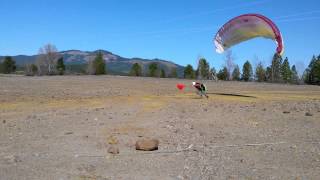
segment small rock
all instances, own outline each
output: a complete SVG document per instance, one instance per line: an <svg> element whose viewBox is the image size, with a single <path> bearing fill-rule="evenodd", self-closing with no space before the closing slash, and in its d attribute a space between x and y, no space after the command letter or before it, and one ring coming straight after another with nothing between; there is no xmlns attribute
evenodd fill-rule
<svg viewBox="0 0 320 180"><path fill-rule="evenodd" d="M155 139L145 139L143 140L138 140L135 145L136 146L136 150L149 151L151 151L158 150L159 142L159 140Z"/></svg>
<svg viewBox="0 0 320 180"><path fill-rule="evenodd" d="M309 112L307 112L306 111L305 116L313 116L313 114Z"/></svg>
<svg viewBox="0 0 320 180"><path fill-rule="evenodd" d="M116 137L112 136L110 136L110 138L109 136L107 140L108 144L112 145L117 144L118 144L118 141Z"/></svg>
<svg viewBox="0 0 320 180"><path fill-rule="evenodd" d="M69 135L73 134L73 132L66 132L65 135Z"/></svg>
<svg viewBox="0 0 320 180"><path fill-rule="evenodd" d="M289 111L283 111L284 114L289 114L291 112Z"/></svg>
<svg viewBox="0 0 320 180"><path fill-rule="evenodd" d="M184 180L189 179L191 178L189 178L185 175L178 175L177 178L178 179Z"/></svg>
<svg viewBox="0 0 320 180"><path fill-rule="evenodd" d="M15 155L7 155L9 156L5 156L4 158L7 163L15 163L22 162L22 161L19 156Z"/></svg>
<svg viewBox="0 0 320 180"><path fill-rule="evenodd" d="M3 120L3 124L7 123L6 122L6 120Z"/></svg>
<svg viewBox="0 0 320 180"><path fill-rule="evenodd" d="M292 149L296 149L298 147L295 145L289 147Z"/></svg>
<svg viewBox="0 0 320 180"><path fill-rule="evenodd" d="M186 124L185 123L184 128L193 130L194 128L192 125Z"/></svg>
<svg viewBox="0 0 320 180"><path fill-rule="evenodd" d="M109 146L108 153L113 154L119 154L119 149L116 147L111 146L110 148Z"/></svg>
<svg viewBox="0 0 320 180"><path fill-rule="evenodd" d="M42 135L40 136L44 139L48 139L50 137L46 135Z"/></svg>
<svg viewBox="0 0 320 180"><path fill-rule="evenodd" d="M205 136L205 133L203 132L199 132L199 136Z"/></svg>

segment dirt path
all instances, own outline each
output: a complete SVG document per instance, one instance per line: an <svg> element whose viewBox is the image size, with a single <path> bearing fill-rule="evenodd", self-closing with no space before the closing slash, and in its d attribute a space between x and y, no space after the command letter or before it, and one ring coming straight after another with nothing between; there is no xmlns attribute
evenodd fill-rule
<svg viewBox="0 0 320 180"><path fill-rule="evenodd" d="M189 85L191 81L186 80L97 76L34 77L10 76L0 78L0 179L73 179L77 180L120 179L317 179L320 175L320 87L230 82L206 82L211 96L207 99L199 99ZM135 141L142 138L155 138L160 141L159 150L152 152L137 152L134 147ZM106 152L110 146L117 146L120 151L120 155L112 155ZM187 87L184 92L180 92L175 88L176 83L185 83ZM308 112L312 116L305 116Z"/></svg>

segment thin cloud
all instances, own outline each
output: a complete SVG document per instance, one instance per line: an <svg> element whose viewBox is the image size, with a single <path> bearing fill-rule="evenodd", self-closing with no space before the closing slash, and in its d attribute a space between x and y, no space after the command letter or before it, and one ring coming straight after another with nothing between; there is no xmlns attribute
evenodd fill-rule
<svg viewBox="0 0 320 180"><path fill-rule="evenodd" d="M184 36L187 34L197 33L206 32L214 32L218 28L219 28L223 25L215 25L213 24L212 26L200 27L183 28L177 29L168 30L156 31L146 31L138 32L128 35L133 37L146 35L150 37L160 38L163 37L169 37L173 35L176 36ZM320 10L312 10L314 11L310 11L299 13L286 15L284 16L280 16L273 18L271 18L277 22L275 23L291 22L309 20L315 20L320 19L320 17L306 17L303 15L309 15L317 13L320 13ZM123 34L121 33L117 33L115 34L108 34L111 35L118 36L123 36ZM227 8L223 8L225 9L219 9L222 10L227 10ZM263 1L259 2L262 3L262 2ZM252 4L253 3L249 4L252 5ZM219 10L214 10L217 11Z"/></svg>
<svg viewBox="0 0 320 180"><path fill-rule="evenodd" d="M302 21L311 20L315 20L320 19L320 17L304 17L300 18L286 19L277 21L278 23L287 22L291 22Z"/></svg>
<svg viewBox="0 0 320 180"><path fill-rule="evenodd" d="M298 17L302 15L309 15L313 14L320 13L320 10L314 10L312 11L308 11L299 13L293 14L282 16L277 17L274 19L285 19L295 17L299 16Z"/></svg>
<svg viewBox="0 0 320 180"><path fill-rule="evenodd" d="M268 2L273 0L263 0L261 1L260 1L244 4L236 6L232 6L224 8L217 9L210 11L209 11L198 13L191 14L183 16L173 18L158 22L159 23L169 23L174 22L185 19L201 16L206 15L212 14L229 10L251 7L267 3Z"/></svg>

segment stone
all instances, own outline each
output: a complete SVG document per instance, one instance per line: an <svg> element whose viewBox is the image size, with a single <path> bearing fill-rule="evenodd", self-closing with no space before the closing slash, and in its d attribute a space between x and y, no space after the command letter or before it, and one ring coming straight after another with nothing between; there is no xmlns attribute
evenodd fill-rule
<svg viewBox="0 0 320 180"><path fill-rule="evenodd" d="M289 111L283 111L284 114L289 114L291 112Z"/></svg>
<svg viewBox="0 0 320 180"><path fill-rule="evenodd" d="M113 154L119 154L119 149L116 147L112 146L108 148L108 153Z"/></svg>
<svg viewBox="0 0 320 180"><path fill-rule="evenodd" d="M149 151L151 151L158 150L159 142L159 140L155 139L144 139L142 140L138 140L135 145L136 146L136 150Z"/></svg>
<svg viewBox="0 0 320 180"><path fill-rule="evenodd" d="M118 144L118 142L117 138L113 136L109 136L107 140L108 144L113 145Z"/></svg>
<svg viewBox="0 0 320 180"><path fill-rule="evenodd" d="M74 133L72 132L66 132L63 134L68 135L72 135Z"/></svg>
<svg viewBox="0 0 320 180"><path fill-rule="evenodd" d="M15 155L7 155L9 156L5 156L4 159L8 164L13 163L15 163L22 162L22 161L19 156Z"/></svg>
<svg viewBox="0 0 320 180"><path fill-rule="evenodd" d="M313 116L313 114L309 112L307 112L306 111L305 116Z"/></svg>

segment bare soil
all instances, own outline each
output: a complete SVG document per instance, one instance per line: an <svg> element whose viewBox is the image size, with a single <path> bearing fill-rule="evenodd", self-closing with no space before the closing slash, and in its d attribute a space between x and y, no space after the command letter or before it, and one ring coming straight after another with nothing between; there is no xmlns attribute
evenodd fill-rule
<svg viewBox="0 0 320 180"><path fill-rule="evenodd" d="M82 180L133 179L141 180L160 179L316 179L320 178L320 86L300 86L262 83L226 82L205 81L208 88L210 99L200 98L191 86L192 81L176 79L163 79L105 76L60 76L44 77L0 76L0 180L56 180ZM135 141L145 138L156 138L160 142L158 151L146 152L135 150ZM185 91L179 91L176 87L177 82L187 84ZM120 153L115 155L107 152L110 147L118 148Z"/></svg>

